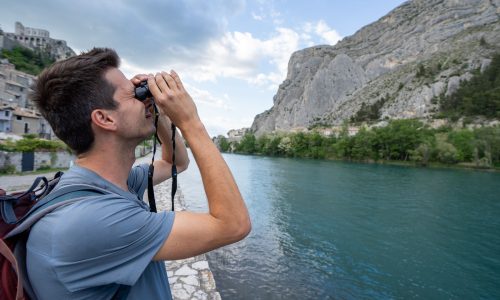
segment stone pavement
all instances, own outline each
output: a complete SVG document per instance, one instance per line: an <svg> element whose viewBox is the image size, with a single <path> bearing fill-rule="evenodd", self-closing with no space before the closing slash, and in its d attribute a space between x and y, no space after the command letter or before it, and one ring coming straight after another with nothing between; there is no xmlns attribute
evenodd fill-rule
<svg viewBox="0 0 500 300"><path fill-rule="evenodd" d="M186 259L166 262L167 271L173 299L177 299L181 300L188 299L203 299L214 300L221 299L221 295L217 292L215 282L207 260L205 255L198 256ZM156 186L155 187L155 198L157 203L158 211L165 210L171 210L171 198L170 194L171 188L171 179ZM185 210L186 206L182 192L179 187L174 199L175 211ZM147 191L144 196L147 198Z"/></svg>

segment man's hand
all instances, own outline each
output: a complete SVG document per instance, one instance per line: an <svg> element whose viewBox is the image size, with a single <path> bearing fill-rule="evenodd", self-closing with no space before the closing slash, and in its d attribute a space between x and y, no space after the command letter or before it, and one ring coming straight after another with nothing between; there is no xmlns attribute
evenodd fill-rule
<svg viewBox="0 0 500 300"><path fill-rule="evenodd" d="M146 81L147 81L148 77L148 75L146 74L138 74L131 78L130 80L135 87L137 87L141 82Z"/></svg>
<svg viewBox="0 0 500 300"><path fill-rule="evenodd" d="M185 89L178 75L174 70L169 73L165 72L158 73L154 76L150 75L148 77L148 85L157 105L170 119L178 127L183 130L190 126L189 124L198 124L201 122L199 118L195 104L191 97Z"/></svg>
<svg viewBox="0 0 500 300"><path fill-rule="evenodd" d="M155 185L160 183L171 177L172 157L172 153L173 149L172 144L172 140L171 121L161 108L159 106L160 114L158 124L157 133L162 143L162 156L160 160L155 160L154 163L155 171L153 177L153 184ZM187 150L182 139L179 134L176 134L176 158L177 172L180 173L187 169L189 161ZM143 81L148 80L148 75L144 74L138 74L131 79L131 81L136 87ZM154 109L151 104L150 109L154 115Z"/></svg>

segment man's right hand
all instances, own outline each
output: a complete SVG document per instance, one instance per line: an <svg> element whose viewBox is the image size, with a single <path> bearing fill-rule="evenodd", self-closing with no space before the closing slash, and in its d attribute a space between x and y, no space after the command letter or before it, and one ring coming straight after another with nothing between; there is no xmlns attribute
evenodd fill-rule
<svg viewBox="0 0 500 300"><path fill-rule="evenodd" d="M201 122L197 112L196 106L191 97L185 89L178 75L174 70L169 73L165 72L157 73L155 76L151 75L148 76L148 85L157 105L172 121L181 131L194 125Z"/></svg>

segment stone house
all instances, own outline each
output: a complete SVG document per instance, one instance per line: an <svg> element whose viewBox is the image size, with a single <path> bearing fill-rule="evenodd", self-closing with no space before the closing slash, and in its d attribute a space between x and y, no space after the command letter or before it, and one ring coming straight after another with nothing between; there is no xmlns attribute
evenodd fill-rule
<svg viewBox="0 0 500 300"><path fill-rule="evenodd" d="M28 96L31 91L31 87L36 77L14 69L16 67L6 59L0 59L0 104L15 105L22 107L33 108L33 106L28 99Z"/></svg>
<svg viewBox="0 0 500 300"><path fill-rule="evenodd" d="M229 130L227 134L228 136L228 141L231 142L239 142L248 131L249 133L249 128L242 128L240 129L235 129Z"/></svg>
<svg viewBox="0 0 500 300"><path fill-rule="evenodd" d="M0 131L8 133L12 133L17 135L30 134L35 134L41 138L51 139L53 135L52 129L46 120L42 117L40 113L35 110L28 109L20 107L3 105L4 106L0 106Z"/></svg>
<svg viewBox="0 0 500 300"><path fill-rule="evenodd" d="M0 132L5 132L9 133L12 132L12 119L13 113L15 109L13 107L9 106L2 106L4 107L0 107Z"/></svg>

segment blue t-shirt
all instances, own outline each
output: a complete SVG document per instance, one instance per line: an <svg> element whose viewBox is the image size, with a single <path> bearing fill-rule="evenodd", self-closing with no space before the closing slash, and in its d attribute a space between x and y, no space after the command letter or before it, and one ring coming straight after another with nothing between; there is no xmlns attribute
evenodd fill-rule
<svg viewBox="0 0 500 300"><path fill-rule="evenodd" d="M109 191L109 195L96 195L59 208L45 216L32 227L27 244L27 270L30 281L36 294L39 299L111 299L121 285L131 285L128 299L172 299L164 263L152 259L169 235L174 219L174 212L151 213L147 204L142 201L142 196L147 185L147 165L136 166L130 172L127 184L130 192L126 192L88 169L75 165L65 173L56 187L57 189L67 185L81 183L92 185Z"/></svg>

